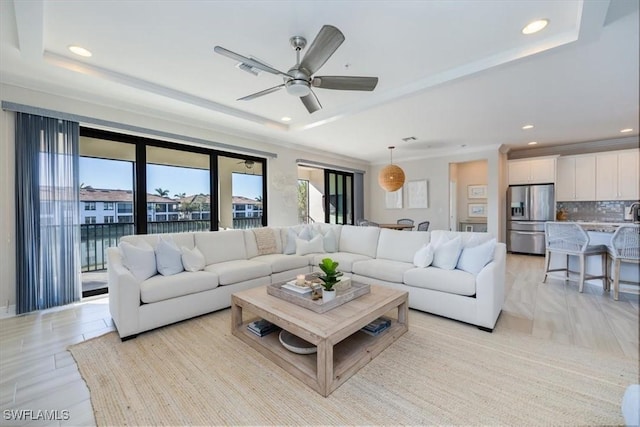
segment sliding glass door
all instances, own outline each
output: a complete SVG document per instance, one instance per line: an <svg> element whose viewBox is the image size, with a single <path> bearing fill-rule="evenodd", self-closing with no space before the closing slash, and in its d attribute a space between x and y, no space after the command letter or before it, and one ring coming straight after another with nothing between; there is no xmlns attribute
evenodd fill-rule
<svg viewBox="0 0 640 427"><path fill-rule="evenodd" d="M325 210L325 222L333 224L353 224L353 192L353 173L331 170L325 170L325 198L324 202Z"/></svg>

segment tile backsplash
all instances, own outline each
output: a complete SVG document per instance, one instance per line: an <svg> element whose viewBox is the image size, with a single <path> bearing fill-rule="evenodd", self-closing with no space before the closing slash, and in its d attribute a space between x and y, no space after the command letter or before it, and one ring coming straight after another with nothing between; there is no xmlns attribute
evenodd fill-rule
<svg viewBox="0 0 640 427"><path fill-rule="evenodd" d="M631 205L635 201L590 201L586 202L560 202L556 203L556 212L563 208L567 214L567 220L572 221L614 222L624 222L624 214L625 208Z"/></svg>

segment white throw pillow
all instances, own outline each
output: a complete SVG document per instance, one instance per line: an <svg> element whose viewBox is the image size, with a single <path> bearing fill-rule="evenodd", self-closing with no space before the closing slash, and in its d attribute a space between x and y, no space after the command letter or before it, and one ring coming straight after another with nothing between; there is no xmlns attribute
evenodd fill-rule
<svg viewBox="0 0 640 427"><path fill-rule="evenodd" d="M204 269L206 264L204 255L202 253L196 246L193 250L183 246L182 248L182 253L181 257L183 266L186 271L193 272L200 271Z"/></svg>
<svg viewBox="0 0 640 427"><path fill-rule="evenodd" d="M416 252L414 256L413 261L414 265L419 268L424 268L428 267L432 263L434 255L434 250L432 244L426 244Z"/></svg>
<svg viewBox="0 0 640 427"><path fill-rule="evenodd" d="M170 276L184 271L184 270L181 258L181 252L171 237L161 237L155 249L156 263L157 272L164 276Z"/></svg>
<svg viewBox="0 0 640 427"><path fill-rule="evenodd" d="M333 229L329 229L323 237L324 252L331 253L337 252L338 246L337 235Z"/></svg>
<svg viewBox="0 0 640 427"><path fill-rule="evenodd" d="M310 241L316 235L310 226L304 226L298 235L292 227L287 230L287 242L285 247L283 253L287 255L295 254L297 253L296 244L297 238L306 241Z"/></svg>
<svg viewBox="0 0 640 427"><path fill-rule="evenodd" d="M136 246L127 242L122 242L118 245L123 257L123 265L133 274L136 279L143 281L157 274L156 265L156 259L154 249L148 244L141 241L138 246Z"/></svg>
<svg viewBox="0 0 640 427"><path fill-rule="evenodd" d="M434 254L432 266L447 270L453 270L456 266L462 250L462 240L460 236L454 238L445 242L445 238L441 238L437 243Z"/></svg>
<svg viewBox="0 0 640 427"><path fill-rule="evenodd" d="M495 238L481 244L471 247L466 247L463 249L458 261L456 268L470 273L476 275L482 270L485 265L492 261L496 244L496 240Z"/></svg>
<svg viewBox="0 0 640 427"><path fill-rule="evenodd" d="M324 249L323 238L321 235L317 235L317 236L308 241L298 238L296 240L296 255L305 255L313 253L324 253Z"/></svg>

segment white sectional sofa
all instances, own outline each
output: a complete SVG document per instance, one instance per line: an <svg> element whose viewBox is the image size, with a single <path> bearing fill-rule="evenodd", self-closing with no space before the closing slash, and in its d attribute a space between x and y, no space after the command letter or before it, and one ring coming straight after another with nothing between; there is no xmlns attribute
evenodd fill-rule
<svg viewBox="0 0 640 427"><path fill-rule="evenodd" d="M213 232L191 232L171 234L126 236L121 239L121 248L108 248L109 305L112 317L121 338L131 338L142 332L230 306L230 294L246 289L288 280L299 274L316 271L321 258L330 257L340 263L340 270L357 281L388 286L409 291L409 307L469 323L489 331L493 329L503 305L504 291L506 246L502 243L488 242L492 237L485 233L469 233L442 231L412 232L366 227L315 224L311 226L271 227L255 230L232 230ZM158 246L161 239L170 242L185 253L197 249L204 256L204 269L168 275L148 273L151 277L141 277L132 262L136 262L122 246L127 245L147 251ZM476 248L483 243L491 243L491 255L477 268L481 271L472 273L454 268L418 267L414 264L417 252L424 254L428 243L452 242L459 235L464 247ZM267 237L267 246L256 234Z"/></svg>

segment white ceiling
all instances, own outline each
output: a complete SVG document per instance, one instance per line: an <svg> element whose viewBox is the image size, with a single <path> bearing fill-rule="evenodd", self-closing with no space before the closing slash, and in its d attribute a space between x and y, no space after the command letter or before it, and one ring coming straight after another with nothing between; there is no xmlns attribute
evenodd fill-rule
<svg viewBox="0 0 640 427"><path fill-rule="evenodd" d="M133 111L183 118L185 122L264 140L313 147L374 163L388 160L387 146L396 145L395 160L504 145L518 149L535 139L539 146L638 135L639 53L638 2L634 0L406 1L125 1L1 0L0 4L1 22L0 78L3 83L70 96ZM378 76L380 81L374 92L356 92L314 89L324 109L310 115L299 100L282 90L248 102L235 99L283 83L280 77L266 73L255 76L235 68L235 62L212 51L216 44L246 56L253 56L284 72L296 62L288 38L298 34L311 42L324 23L334 25L344 33L346 40L316 75ZM523 36L520 29L536 18L549 18L549 27L536 35ZM66 49L74 43L94 52L88 60L74 55ZM418 140L406 144L401 138L413 136ZM529 122L536 126L529 131L520 129ZM622 128L634 128L631 134L620 134ZM288 124L281 121L283 115L293 118Z"/></svg>

